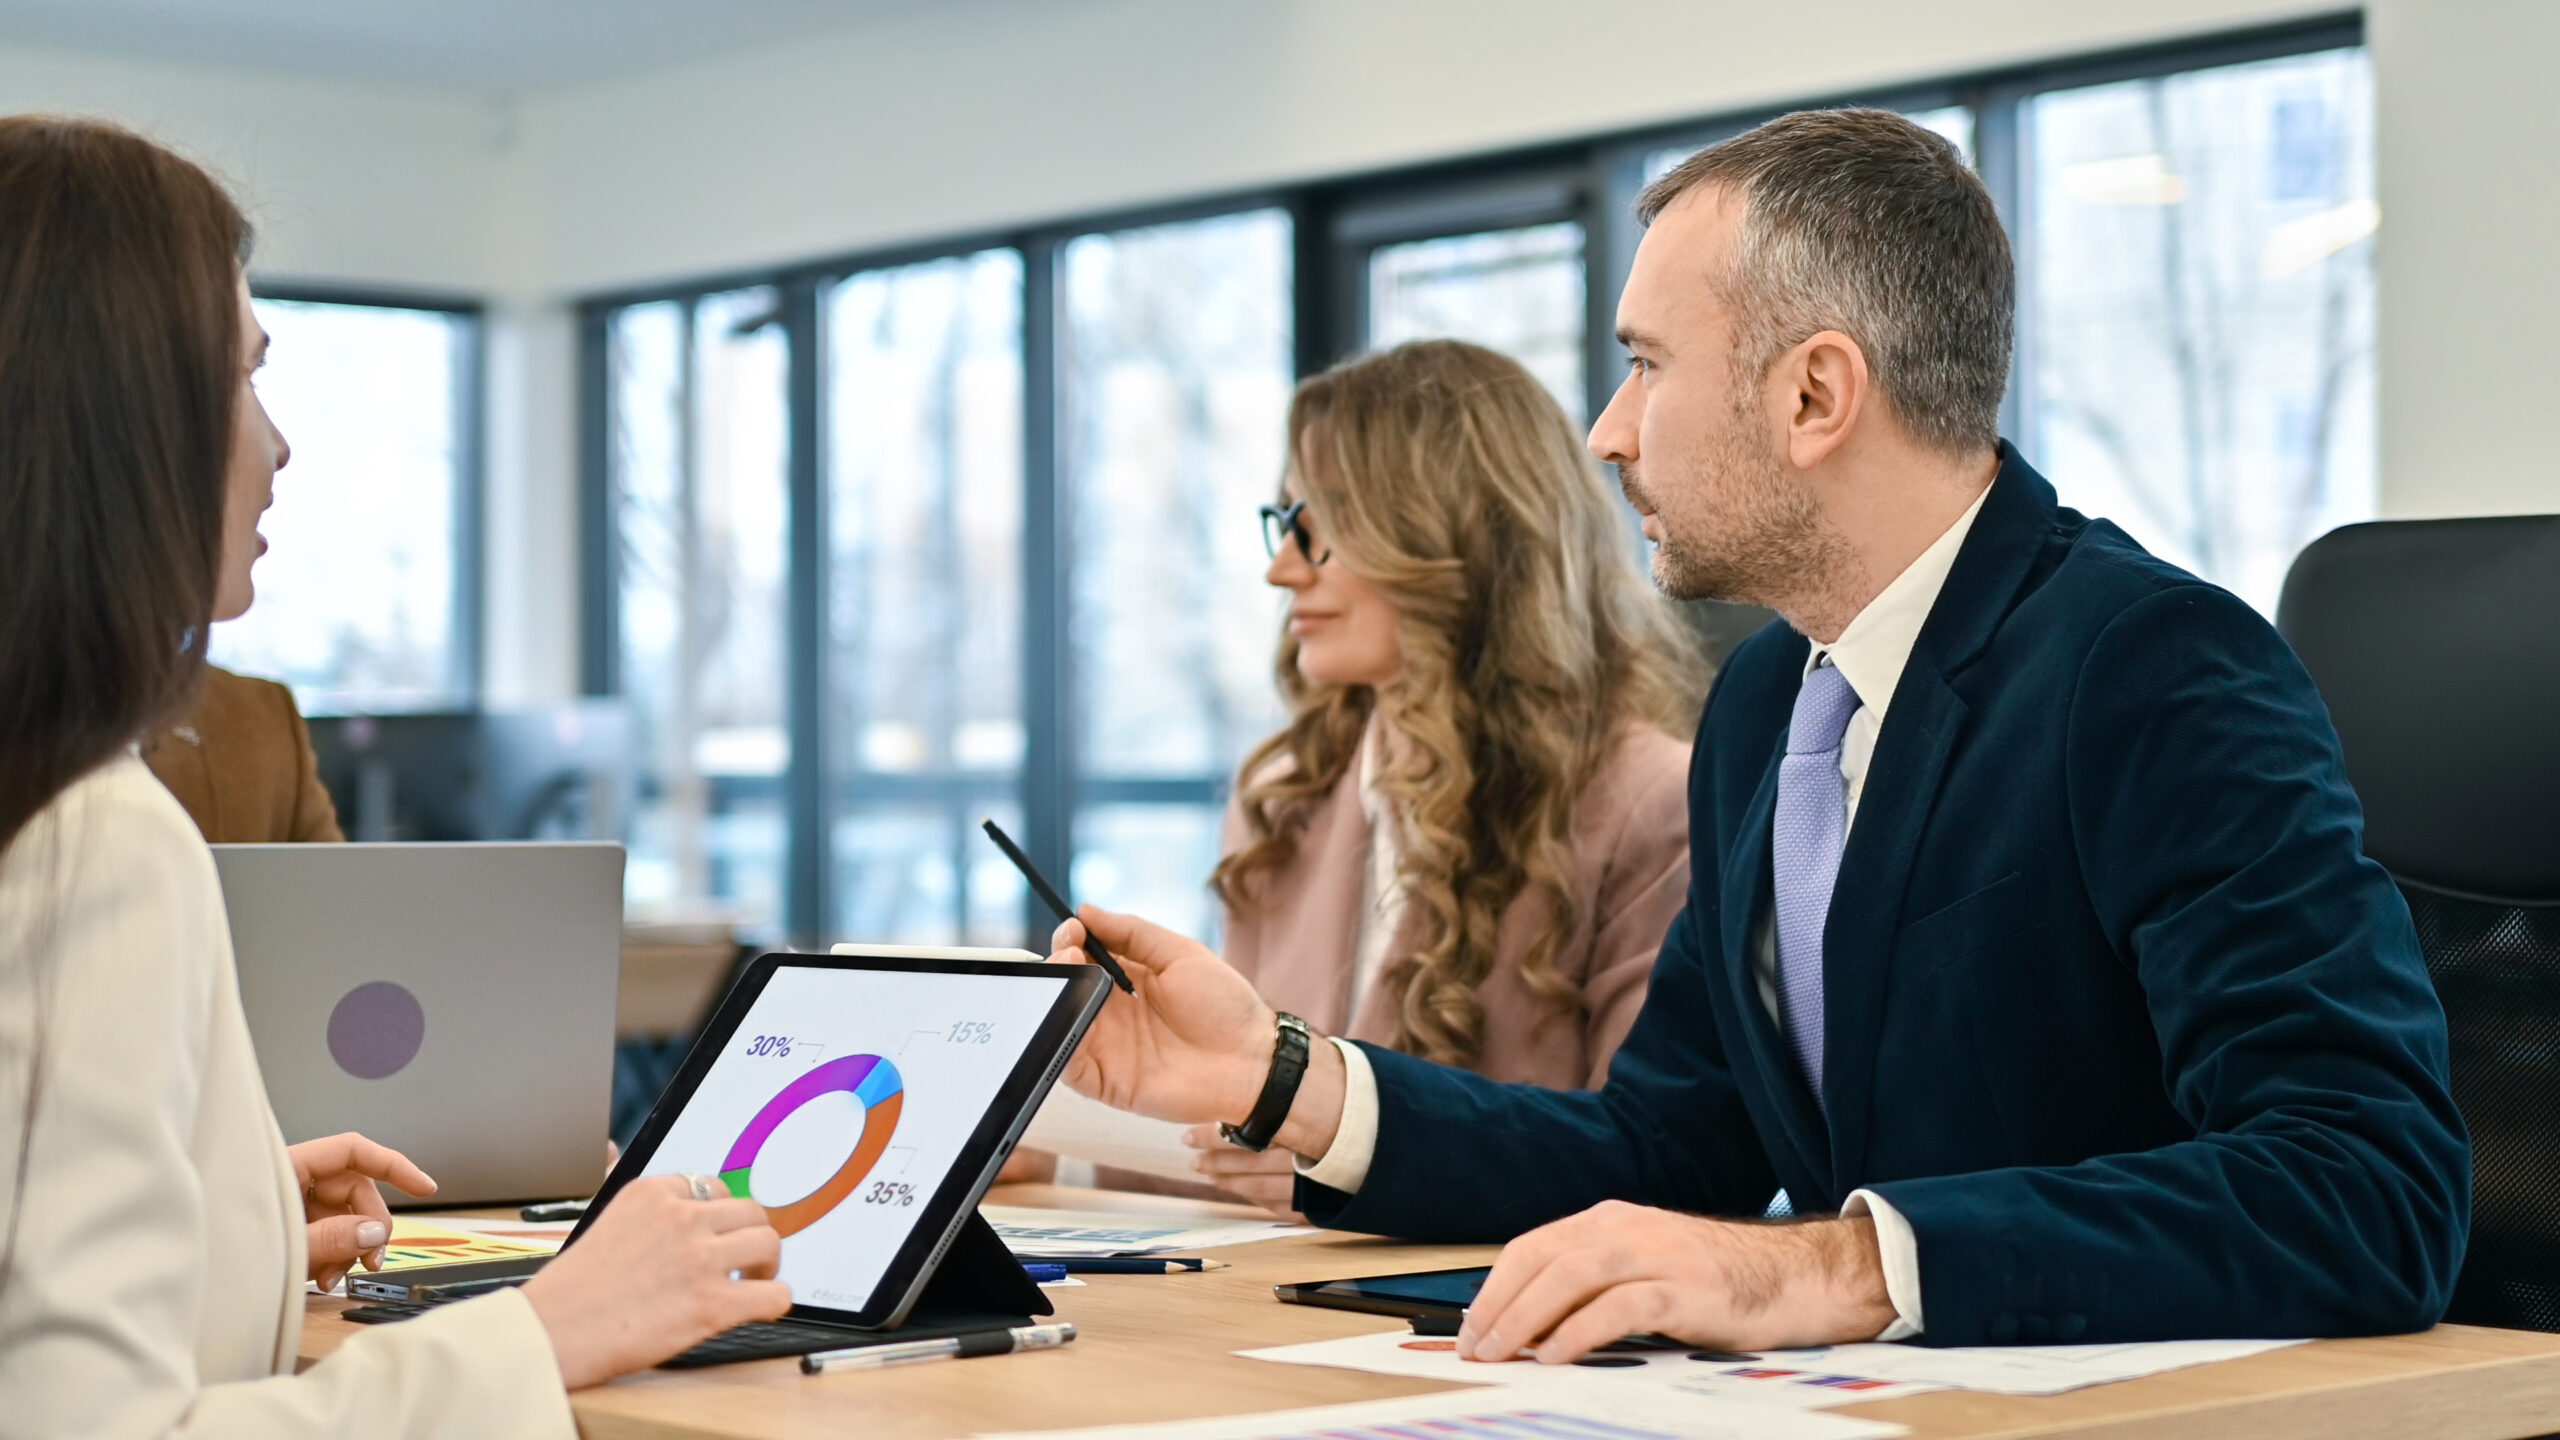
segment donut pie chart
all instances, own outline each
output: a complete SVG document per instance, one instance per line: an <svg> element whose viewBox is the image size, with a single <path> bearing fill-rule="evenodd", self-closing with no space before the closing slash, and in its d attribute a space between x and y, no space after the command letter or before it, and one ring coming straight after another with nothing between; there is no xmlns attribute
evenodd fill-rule
<svg viewBox="0 0 2560 1440"><path fill-rule="evenodd" d="M850 1093L864 1107L864 1126L856 1146L840 1168L813 1192L785 1205L767 1208L769 1222L779 1235L787 1237L815 1223L853 1193L885 1151L897 1125L903 1102L903 1082L894 1064L884 1057L865 1054L846 1056L820 1064L788 1084L770 1099L738 1135L721 1167L720 1177L734 1196L749 1197L753 1165L763 1145L785 1118L815 1099L836 1092Z"/></svg>

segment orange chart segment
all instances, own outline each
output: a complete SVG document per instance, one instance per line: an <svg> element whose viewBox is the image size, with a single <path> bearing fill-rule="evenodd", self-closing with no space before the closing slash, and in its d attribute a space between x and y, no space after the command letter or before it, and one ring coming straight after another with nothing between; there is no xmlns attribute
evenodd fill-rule
<svg viewBox="0 0 2560 1440"><path fill-rule="evenodd" d="M776 1093L738 1135L721 1167L721 1178L734 1195L749 1195L753 1167L764 1143L785 1118L818 1097L840 1091L852 1094L865 1108L864 1127L858 1143L843 1165L819 1188L795 1202L768 1210L768 1218L778 1234L786 1237L815 1223L853 1193L888 1147L903 1107L903 1081L893 1062L874 1054L843 1056L812 1068Z"/></svg>

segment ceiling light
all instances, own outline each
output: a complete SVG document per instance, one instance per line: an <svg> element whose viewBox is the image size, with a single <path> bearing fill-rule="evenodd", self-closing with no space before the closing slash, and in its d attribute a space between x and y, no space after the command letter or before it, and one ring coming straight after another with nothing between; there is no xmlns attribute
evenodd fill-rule
<svg viewBox="0 0 2560 1440"><path fill-rule="evenodd" d="M2059 174L2063 193L2078 203L2097 205L2175 205L2186 197L2185 179L2171 171L2163 155L2152 153L2065 166Z"/></svg>
<svg viewBox="0 0 2560 1440"><path fill-rule="evenodd" d="M2262 273L2268 280L2281 279L2299 272L2378 230L2379 206L2369 199L2360 199L2277 226L2270 233L2262 258Z"/></svg>

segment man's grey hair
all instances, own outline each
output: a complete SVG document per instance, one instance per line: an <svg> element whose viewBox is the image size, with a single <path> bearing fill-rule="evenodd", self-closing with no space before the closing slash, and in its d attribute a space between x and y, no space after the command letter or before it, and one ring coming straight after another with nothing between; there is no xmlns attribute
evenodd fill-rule
<svg viewBox="0 0 2560 1440"><path fill-rule="evenodd" d="M1950 141L1896 113L1877 109L1837 109L1787 114L1693 155L1645 189L1636 205L1646 226L1671 204L1701 185L1724 190L1744 203L1737 256L1719 283L1736 319L1736 364L1756 379L1787 349L1826 329L1856 340L1891 411L1925 444L1959 453L1993 446L2010 363L2015 275L2007 236L1987 190Z"/></svg>

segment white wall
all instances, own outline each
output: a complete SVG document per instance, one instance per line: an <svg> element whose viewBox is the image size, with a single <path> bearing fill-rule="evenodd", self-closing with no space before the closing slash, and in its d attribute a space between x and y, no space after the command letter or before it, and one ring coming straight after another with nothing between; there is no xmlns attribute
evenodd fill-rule
<svg viewBox="0 0 2560 1440"><path fill-rule="evenodd" d="M580 662L576 346L571 311L554 300L507 298L491 308L487 322L487 386L483 523L484 567L482 642L483 696L493 706L523 705L568 698L578 692Z"/></svg>
<svg viewBox="0 0 2560 1440"><path fill-rule="evenodd" d="M0 113L47 111L106 117L139 129L203 162L234 188L260 233L256 267L261 274L481 294L526 282L524 228L498 205L503 110L490 100L450 91L221 70L0 45Z"/></svg>
<svg viewBox="0 0 2560 1440"><path fill-rule="evenodd" d="M2373 0L2368 32L2375 58L2381 228L2377 252L2382 501L2386 514L2410 517L2560 511L2560 433L2553 424L2560 393L2560 125L2551 102L2560 74L2560 5L2547 0Z"/></svg>

